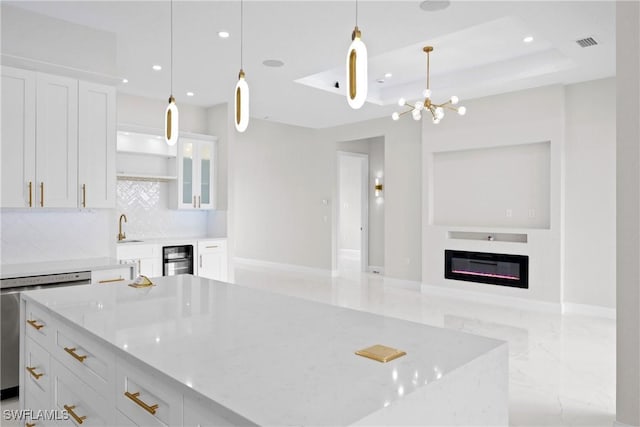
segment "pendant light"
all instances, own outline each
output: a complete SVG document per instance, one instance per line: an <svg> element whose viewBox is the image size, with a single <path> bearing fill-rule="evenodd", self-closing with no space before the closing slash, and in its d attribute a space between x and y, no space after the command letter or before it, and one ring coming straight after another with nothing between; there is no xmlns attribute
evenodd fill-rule
<svg viewBox="0 0 640 427"><path fill-rule="evenodd" d="M168 101L168 105L165 111L165 142L171 147L177 143L179 130L179 116L178 109L173 96L173 19L173 0L171 0L170 3L170 50L170 79L171 93Z"/></svg>
<svg viewBox="0 0 640 427"><path fill-rule="evenodd" d="M238 81L235 87L234 101L235 109L234 121L237 132L243 132L247 129L249 121L249 88L245 78L245 74L243 68L243 0L241 0L241 10L240 55L241 65L238 77Z"/></svg>
<svg viewBox="0 0 640 427"><path fill-rule="evenodd" d="M434 124L438 124L444 118L446 109L456 112L460 115L466 115L466 107L457 105L460 99L456 96L449 97L451 98L445 102L438 105L431 100L430 77L430 53L435 49L431 46L425 46L423 49L427 56L426 83L426 89L423 93L425 99L422 101L418 101L413 104L408 103L404 98L400 98L398 105L402 107L408 107L409 109L401 113L395 112L392 115L392 119L396 121L402 116L411 112L413 119L417 121L421 119L423 114L430 114Z"/></svg>
<svg viewBox="0 0 640 427"><path fill-rule="evenodd" d="M361 33L358 27L358 1L356 0L356 24L352 34L352 42L349 47L346 59L347 93L347 100L350 107L354 109L358 109L362 107L367 98L368 84L367 57L367 50L365 45L361 39Z"/></svg>

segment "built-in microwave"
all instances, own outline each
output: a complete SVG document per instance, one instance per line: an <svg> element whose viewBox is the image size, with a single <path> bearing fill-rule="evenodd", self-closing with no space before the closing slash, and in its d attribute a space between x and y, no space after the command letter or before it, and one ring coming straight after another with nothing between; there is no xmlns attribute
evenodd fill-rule
<svg viewBox="0 0 640 427"><path fill-rule="evenodd" d="M193 274L194 270L193 259L193 245L182 245L178 246L167 246L163 247L163 276L171 276L183 274Z"/></svg>

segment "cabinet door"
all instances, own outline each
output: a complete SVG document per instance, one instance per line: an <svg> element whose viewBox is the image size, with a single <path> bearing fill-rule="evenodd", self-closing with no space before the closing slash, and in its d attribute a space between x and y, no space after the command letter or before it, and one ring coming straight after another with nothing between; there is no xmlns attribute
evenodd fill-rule
<svg viewBox="0 0 640 427"><path fill-rule="evenodd" d="M197 141L181 138L178 159L178 209L194 209L197 205L197 192L196 187L198 182L195 169L197 166L195 159Z"/></svg>
<svg viewBox="0 0 640 427"><path fill-rule="evenodd" d="M78 85L77 80L56 76L37 73L36 110L37 119L36 128L36 199L39 206L44 207L77 207L78 153Z"/></svg>
<svg viewBox="0 0 640 427"><path fill-rule="evenodd" d="M35 205L35 172L36 80L36 76L34 72L6 67L2 67L1 120L1 207L30 207Z"/></svg>
<svg viewBox="0 0 640 427"><path fill-rule="evenodd" d="M79 174L78 185L79 195L78 206L84 208L114 208L116 192L116 170L115 163L116 151L115 88L81 81L78 88L79 109L78 146L79 157L78 162Z"/></svg>
<svg viewBox="0 0 640 427"><path fill-rule="evenodd" d="M215 280L226 281L227 279L227 258L226 241L202 241L198 243L198 276Z"/></svg>
<svg viewBox="0 0 640 427"><path fill-rule="evenodd" d="M197 173L199 193L197 196L197 207L200 209L214 209L215 207L215 151L215 146L213 141L199 141L197 145L197 154L195 157L198 163Z"/></svg>

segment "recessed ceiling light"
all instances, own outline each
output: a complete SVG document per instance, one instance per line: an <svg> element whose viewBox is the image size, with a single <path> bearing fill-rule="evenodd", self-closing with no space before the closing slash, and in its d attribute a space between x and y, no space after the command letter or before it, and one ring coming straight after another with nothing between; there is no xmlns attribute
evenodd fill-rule
<svg viewBox="0 0 640 427"><path fill-rule="evenodd" d="M122 83L126 83L124 84L128 83L128 79L124 78L122 79Z"/></svg>
<svg viewBox="0 0 640 427"><path fill-rule="evenodd" d="M158 71L162 70L162 66L160 65L153 65L152 68L154 71Z"/></svg>
<svg viewBox="0 0 640 427"><path fill-rule="evenodd" d="M389 72L385 74L384 77L386 78L390 78L392 77L392 73Z"/></svg>
<svg viewBox="0 0 640 427"><path fill-rule="evenodd" d="M264 65L268 67L282 67L284 64L284 62L280 60L274 59L268 59L263 61L263 65Z"/></svg>
<svg viewBox="0 0 640 427"><path fill-rule="evenodd" d="M450 6L451 2L448 0L425 0L420 3L420 8L425 11L436 11L448 8Z"/></svg>
<svg viewBox="0 0 640 427"><path fill-rule="evenodd" d="M523 42L525 43L529 43L533 42L534 39L533 36L527 36L523 38Z"/></svg>
<svg viewBox="0 0 640 427"><path fill-rule="evenodd" d="M219 38L221 38L225 39L230 37L230 33L226 31L220 31L216 34L218 34Z"/></svg>
<svg viewBox="0 0 640 427"><path fill-rule="evenodd" d="M190 91L186 93L187 96L192 97L194 96L194 92L190 92Z"/></svg>

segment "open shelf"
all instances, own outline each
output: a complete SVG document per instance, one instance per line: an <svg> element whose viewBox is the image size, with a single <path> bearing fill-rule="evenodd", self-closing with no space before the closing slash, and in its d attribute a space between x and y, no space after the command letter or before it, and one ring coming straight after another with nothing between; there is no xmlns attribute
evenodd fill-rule
<svg viewBox="0 0 640 427"><path fill-rule="evenodd" d="M176 158L176 153L161 153L145 152L123 149L119 149L118 148L117 153L121 154L134 155L143 156L158 157L170 159L172 158Z"/></svg>
<svg viewBox="0 0 640 427"><path fill-rule="evenodd" d="M124 173L117 173L117 180L142 181L166 182L170 181L177 180L177 176L158 175L142 174L136 174L128 173L122 172Z"/></svg>

